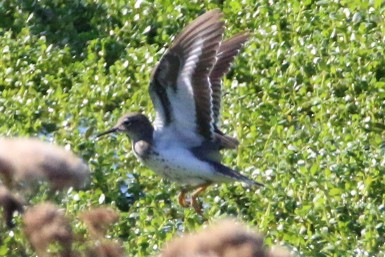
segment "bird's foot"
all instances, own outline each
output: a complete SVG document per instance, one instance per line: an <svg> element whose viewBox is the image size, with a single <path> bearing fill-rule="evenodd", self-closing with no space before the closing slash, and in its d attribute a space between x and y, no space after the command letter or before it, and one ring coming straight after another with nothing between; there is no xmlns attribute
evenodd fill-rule
<svg viewBox="0 0 385 257"><path fill-rule="evenodd" d="M206 188L212 183L205 183L197 188L191 195L191 202L192 206L197 213L201 215L202 215L202 205L199 200L198 198L198 194L199 195L206 190Z"/></svg>
<svg viewBox="0 0 385 257"><path fill-rule="evenodd" d="M187 208L191 206L190 200L189 202L186 198L186 194L187 192L183 190L182 190L179 195L178 198L179 203L182 207Z"/></svg>
<svg viewBox="0 0 385 257"><path fill-rule="evenodd" d="M192 206L197 213L201 215L202 215L202 205L198 198L198 194L199 195L212 183L206 183L197 187L195 191L191 194L191 201L187 200L186 197L188 190L182 190L179 195L178 198L179 203L182 207L187 208Z"/></svg>
<svg viewBox="0 0 385 257"><path fill-rule="evenodd" d="M192 207L193 207L197 214L202 215L202 204L199 200L198 197L192 197L191 202Z"/></svg>

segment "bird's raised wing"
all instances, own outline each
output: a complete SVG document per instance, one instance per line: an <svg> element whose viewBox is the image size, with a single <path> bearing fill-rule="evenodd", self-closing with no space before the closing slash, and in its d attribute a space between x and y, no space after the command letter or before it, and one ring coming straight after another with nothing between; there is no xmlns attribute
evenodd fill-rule
<svg viewBox="0 0 385 257"><path fill-rule="evenodd" d="M210 74L209 78L211 83L212 95L212 105L214 125L215 137L219 139L220 144L220 148L228 148L233 149L237 147L239 143L238 139L233 138L222 133L217 126L219 121L222 93L222 80L224 75L228 72L233 61L235 57L239 52L241 48L248 38L248 33L242 32L222 42L218 51L217 56L217 61L214 66Z"/></svg>
<svg viewBox="0 0 385 257"><path fill-rule="evenodd" d="M214 66L209 76L211 84L212 92L212 102L213 108L214 122L217 123L219 119L221 103L222 91L222 80L224 75L228 72L233 61L235 57L239 52L241 48L248 38L248 33L242 32L222 42L219 49L217 56L217 61Z"/></svg>
<svg viewBox="0 0 385 257"><path fill-rule="evenodd" d="M155 126L158 131L168 129L174 133L176 137L180 136L187 139L186 144L197 145L206 140L212 141L214 132L214 123L212 107L212 94L209 76L212 69L217 59L217 55L224 30L224 23L222 20L222 13L217 9L208 12L199 17L184 29L161 59L154 71L152 77L150 84L149 92L156 111L156 115Z"/></svg>

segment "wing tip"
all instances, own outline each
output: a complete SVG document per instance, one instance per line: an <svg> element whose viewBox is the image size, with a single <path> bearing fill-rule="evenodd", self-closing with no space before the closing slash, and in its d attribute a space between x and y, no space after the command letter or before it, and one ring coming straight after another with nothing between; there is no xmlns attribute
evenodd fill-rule
<svg viewBox="0 0 385 257"><path fill-rule="evenodd" d="M209 10L205 12L205 13L200 16L202 16L207 14L208 15L222 16L222 17L224 16L223 13L220 8L215 8L210 10Z"/></svg>
<svg viewBox="0 0 385 257"><path fill-rule="evenodd" d="M251 186L265 187L265 185L259 182L257 182L253 180L247 178L247 179L246 181L242 181Z"/></svg>
<svg viewBox="0 0 385 257"><path fill-rule="evenodd" d="M227 177L230 177L232 180L245 183L250 186L255 186L264 187L264 184L257 182L243 175L239 172L228 167L218 162L210 162L211 164L217 172Z"/></svg>

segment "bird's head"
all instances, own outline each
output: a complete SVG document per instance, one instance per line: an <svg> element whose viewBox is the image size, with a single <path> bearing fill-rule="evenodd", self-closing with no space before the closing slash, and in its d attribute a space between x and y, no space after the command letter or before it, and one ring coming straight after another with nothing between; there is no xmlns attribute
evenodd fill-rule
<svg viewBox="0 0 385 257"><path fill-rule="evenodd" d="M145 139L152 139L153 128L150 122L146 116L142 114L138 113L128 113L121 117L113 128L110 129L97 135L97 138L107 134L118 132L123 132L127 134L131 139L135 141L144 139L144 137L148 137Z"/></svg>

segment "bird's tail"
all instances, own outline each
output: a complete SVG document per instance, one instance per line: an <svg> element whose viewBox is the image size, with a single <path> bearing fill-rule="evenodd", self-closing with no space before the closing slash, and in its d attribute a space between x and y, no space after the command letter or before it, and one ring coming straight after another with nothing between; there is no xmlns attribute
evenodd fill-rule
<svg viewBox="0 0 385 257"><path fill-rule="evenodd" d="M236 181L243 182L251 186L264 186L263 184L250 179L247 177L241 174L237 171L223 165L217 162L211 162L217 172L227 177L229 177Z"/></svg>
<svg viewBox="0 0 385 257"><path fill-rule="evenodd" d="M247 177L234 170L230 170L234 173L236 173L236 177L238 181L243 182L251 186L259 186L263 187L265 185L263 184L250 179Z"/></svg>

